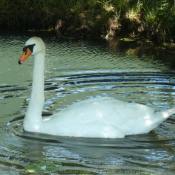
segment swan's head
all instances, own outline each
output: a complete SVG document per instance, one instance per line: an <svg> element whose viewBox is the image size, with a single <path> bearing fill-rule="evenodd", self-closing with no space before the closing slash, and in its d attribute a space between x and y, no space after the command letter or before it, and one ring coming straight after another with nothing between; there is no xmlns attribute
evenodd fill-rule
<svg viewBox="0 0 175 175"><path fill-rule="evenodd" d="M29 56L32 55L38 55L36 54L43 52L44 54L45 50L45 47L44 43L42 39L38 37L32 37L30 38L26 41L25 46L23 49L23 54L20 58L18 62L20 64L21 64L26 61Z"/></svg>

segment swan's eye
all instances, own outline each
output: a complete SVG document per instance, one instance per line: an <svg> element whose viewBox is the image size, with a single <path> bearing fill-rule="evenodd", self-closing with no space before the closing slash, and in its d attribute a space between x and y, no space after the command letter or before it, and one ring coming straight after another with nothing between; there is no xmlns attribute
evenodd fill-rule
<svg viewBox="0 0 175 175"><path fill-rule="evenodd" d="M33 45L28 45L23 48L23 51L26 55L27 53L27 49L30 49L31 52L33 52L33 47L34 49L35 44L31 44Z"/></svg>
<svg viewBox="0 0 175 175"><path fill-rule="evenodd" d="M23 48L23 52L24 52L26 56L27 52L27 46Z"/></svg>

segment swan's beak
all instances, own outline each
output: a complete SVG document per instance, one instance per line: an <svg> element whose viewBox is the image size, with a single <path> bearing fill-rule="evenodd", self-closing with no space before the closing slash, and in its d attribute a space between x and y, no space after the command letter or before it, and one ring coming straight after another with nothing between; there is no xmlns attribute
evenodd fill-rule
<svg viewBox="0 0 175 175"><path fill-rule="evenodd" d="M18 62L20 64L24 63L27 59L32 53L30 49L28 47L25 53L24 51L23 54L20 58Z"/></svg>

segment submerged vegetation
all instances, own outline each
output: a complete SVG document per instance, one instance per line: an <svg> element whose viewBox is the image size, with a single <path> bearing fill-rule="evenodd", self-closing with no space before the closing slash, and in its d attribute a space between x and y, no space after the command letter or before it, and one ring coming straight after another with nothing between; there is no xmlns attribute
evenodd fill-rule
<svg viewBox="0 0 175 175"><path fill-rule="evenodd" d="M154 41L163 42L174 42L175 32L175 4L174 0L103 0L31 0L0 0L0 24L1 28L32 29L40 29L55 30L68 35L78 35L83 37L92 36L99 37L101 34L108 37L113 36L118 36L141 37L147 38Z"/></svg>

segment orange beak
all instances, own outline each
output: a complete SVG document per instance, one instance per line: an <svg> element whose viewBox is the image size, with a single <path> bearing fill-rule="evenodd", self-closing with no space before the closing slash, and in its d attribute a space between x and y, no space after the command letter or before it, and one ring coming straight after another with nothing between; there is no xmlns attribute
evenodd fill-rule
<svg viewBox="0 0 175 175"><path fill-rule="evenodd" d="M27 59L32 53L30 49L28 47L25 53L24 51L23 54L20 58L18 62L20 64L24 63Z"/></svg>

